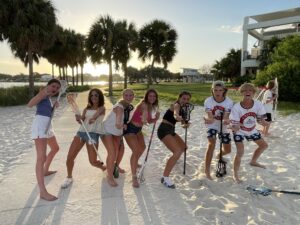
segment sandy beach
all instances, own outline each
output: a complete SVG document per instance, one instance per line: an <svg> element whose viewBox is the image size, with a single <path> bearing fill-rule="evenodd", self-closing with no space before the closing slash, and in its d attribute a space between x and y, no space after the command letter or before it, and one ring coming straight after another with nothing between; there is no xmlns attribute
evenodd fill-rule
<svg viewBox="0 0 300 225"><path fill-rule="evenodd" d="M0 108L0 115L1 130L0 135L0 203L0 225L23 224L84 224L88 225L101 224L107 225L146 224L188 225L195 224L246 224L250 225L273 224L300 224L300 195L273 193L268 196L256 195L245 190L248 185L263 186L274 189L300 191L300 161L300 113L287 116L279 116L271 126L271 136L266 138L269 147L259 159L268 169L257 168L249 166L249 162L256 144L246 142L245 154L242 161L240 172L243 184L236 184L232 178L232 162L236 150L233 142L232 153L225 157L228 161L227 166L228 174L223 178L211 181L204 178L203 170L206 141L206 129L203 123L204 108L198 105L191 114L192 124L188 131L187 169L186 175L182 175L183 167L183 156L178 162L171 174L171 178L175 181L176 189L172 190L165 187L159 182L167 159L170 153L155 134L153 140L147 165L145 169L145 183L138 189L132 188L129 160L131 151L126 144L125 155L121 165L127 172L118 178L119 187L113 188L108 185L104 173L89 164L86 151L84 147L76 159L74 170L74 183L67 189L61 189L60 186L66 176L65 162L68 149L73 137L79 126L74 119L74 114L63 99L61 108L56 114L54 120L54 127L60 147L60 151L54 159L51 169L59 171L55 174L46 178L47 189L52 193L57 195L59 199L53 202L49 202L39 199L38 190L34 171L36 154L33 143L30 139L30 128L34 113L34 109L30 109L23 106ZM87 92L79 94L77 101L83 110ZM147 145L151 133L152 125L143 129ZM102 158L106 159L106 151L101 143L100 152ZM184 138L184 129L178 126L176 132ZM106 98L106 108L110 109L111 105ZM214 159L212 165L213 172L217 161Z"/></svg>

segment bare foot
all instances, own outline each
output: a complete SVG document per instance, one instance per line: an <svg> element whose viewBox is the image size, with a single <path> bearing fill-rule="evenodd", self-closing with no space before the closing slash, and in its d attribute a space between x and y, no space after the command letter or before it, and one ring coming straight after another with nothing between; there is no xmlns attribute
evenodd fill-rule
<svg viewBox="0 0 300 225"><path fill-rule="evenodd" d="M207 179L212 180L213 180L213 179L210 174L211 173L205 173Z"/></svg>
<svg viewBox="0 0 300 225"><path fill-rule="evenodd" d="M132 186L135 188L139 188L140 185L139 184L137 178L137 176L132 176Z"/></svg>
<svg viewBox="0 0 300 225"><path fill-rule="evenodd" d="M44 174L44 176L48 176L53 174L57 172L58 171L45 171Z"/></svg>
<svg viewBox="0 0 300 225"><path fill-rule="evenodd" d="M107 177L107 180L108 184L112 187L114 187L118 186L118 185L114 179L112 178Z"/></svg>
<svg viewBox="0 0 300 225"><path fill-rule="evenodd" d="M59 199L57 197L52 195L48 193L44 193L46 194L40 194L40 198L45 200L48 201L53 201Z"/></svg>
<svg viewBox="0 0 300 225"><path fill-rule="evenodd" d="M103 164L101 164L100 167L101 170L104 171L106 170L106 166Z"/></svg>
<svg viewBox="0 0 300 225"><path fill-rule="evenodd" d="M239 179L237 175L236 176L235 174L233 178L235 182L239 184L242 183L242 180Z"/></svg>
<svg viewBox="0 0 300 225"><path fill-rule="evenodd" d="M259 167L265 169L266 169L266 166L263 165L256 162L250 162L250 165L255 167Z"/></svg>
<svg viewBox="0 0 300 225"><path fill-rule="evenodd" d="M125 170L119 167L118 166L119 172L119 173L123 173L121 174L125 173Z"/></svg>

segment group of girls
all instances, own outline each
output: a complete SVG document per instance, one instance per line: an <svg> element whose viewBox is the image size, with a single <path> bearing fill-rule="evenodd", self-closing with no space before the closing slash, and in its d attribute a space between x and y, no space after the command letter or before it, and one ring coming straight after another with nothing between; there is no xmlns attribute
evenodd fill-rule
<svg viewBox="0 0 300 225"><path fill-rule="evenodd" d="M75 159L85 143L90 164L95 167L107 172L107 183L114 188L118 185L114 176L117 168L121 173L125 172L119 166L124 153L123 136L132 152L130 162L132 178L132 186L137 189L140 185L137 176L138 162L146 147L142 130L143 125L157 122L160 115L158 109L158 93L153 89L148 90L141 101L137 104L128 121L124 120L124 114L131 105L134 98L134 92L130 89L124 90L122 97L112 108L110 112L105 116L104 97L102 92L98 89L91 89L88 95L88 103L81 115L77 115L76 119L81 125L70 146L66 162L67 170L67 176L61 187L66 189L73 181L72 173ZM226 95L227 89L222 81L213 82L212 91L212 96L205 101L205 110L207 114L204 119L208 129L208 146L205 159L205 174L208 179L212 179L210 173L210 166L216 141L217 133L224 145L223 154L230 154L230 136L227 125L231 124L231 128L234 132L234 138L237 148L237 153L234 159L234 179L239 183L238 171L244 150L243 139L254 140L258 146L250 164L254 166L265 167L256 161L267 145L255 128L256 118L262 117L265 113L258 102L253 100L255 89L252 84L241 85L242 101L233 106L232 102ZM29 107L36 105L37 109L32 131L32 138L35 142L37 154L36 169L36 175L40 192L40 198L50 201L58 199L46 191L44 177L56 171L49 171L50 163L59 148L51 126L49 132L45 133L45 128L51 117L52 104L50 98L58 93L60 88L60 80L52 79L45 88L40 90L40 92L27 103ZM172 153L166 164L161 181L167 188L176 188L169 176L178 159L187 148L186 144L183 140L175 131L176 122L181 122L186 129L190 125L183 119L182 107L190 102L191 94L183 90L179 95L175 103L171 104L164 114L157 131L157 136ZM97 153L94 146L98 147L100 137L107 151L106 165L97 158ZM223 126L224 133L220 134L220 112L224 113ZM46 152L47 144L50 146L51 150L47 156ZM261 118L260 123L266 125L265 121Z"/></svg>

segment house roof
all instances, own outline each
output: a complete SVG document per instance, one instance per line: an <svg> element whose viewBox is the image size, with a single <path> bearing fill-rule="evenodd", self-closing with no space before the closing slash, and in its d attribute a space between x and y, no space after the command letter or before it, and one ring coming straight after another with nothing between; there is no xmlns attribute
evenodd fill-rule
<svg viewBox="0 0 300 225"><path fill-rule="evenodd" d="M263 14L251 16L250 17L258 22L262 22L272 20L280 19L288 17L300 16L300 7L298 8L294 8L286 10L274 12Z"/></svg>

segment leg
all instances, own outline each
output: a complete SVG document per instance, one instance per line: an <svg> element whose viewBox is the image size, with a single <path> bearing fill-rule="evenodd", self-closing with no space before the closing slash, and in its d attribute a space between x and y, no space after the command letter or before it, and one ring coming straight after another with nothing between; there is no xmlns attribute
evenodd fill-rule
<svg viewBox="0 0 300 225"><path fill-rule="evenodd" d="M99 168L103 171L107 170L106 169L106 165L105 167L98 159L97 161L97 153L96 153L93 145L86 144L86 146L88 154L90 164L95 167ZM98 150L98 144L97 144L95 146Z"/></svg>
<svg viewBox="0 0 300 225"><path fill-rule="evenodd" d="M239 178L238 173L240 166L242 157L244 153L244 146L243 142L236 142L237 153L236 154L234 158L234 179L237 183L241 183L241 180Z"/></svg>
<svg viewBox="0 0 300 225"><path fill-rule="evenodd" d="M47 139L47 143L51 149L46 158L46 160L44 166L44 176L47 176L57 172L58 171L49 171L49 168L52 161L54 157L59 150L59 147L55 136L54 136Z"/></svg>
<svg viewBox="0 0 300 225"><path fill-rule="evenodd" d="M212 178L210 174L210 168L213 155L214 150L215 148L216 138L208 138L208 144L205 156L205 174L208 179L212 180Z"/></svg>
<svg viewBox="0 0 300 225"><path fill-rule="evenodd" d="M120 164L122 160L124 154L125 148L124 143L122 139L122 136L120 140L121 141L116 140L115 144L116 152L116 165L118 166L120 174L121 173L125 173L125 170L121 168L120 169Z"/></svg>
<svg viewBox="0 0 300 225"><path fill-rule="evenodd" d="M114 140L112 135L104 135L101 139L107 151L107 157L106 161L107 171L107 181L110 186L114 187L118 185L114 179L113 175L115 159L115 153Z"/></svg>
<svg viewBox="0 0 300 225"><path fill-rule="evenodd" d="M263 152L264 150L268 148L268 144L263 140L265 139L258 139L260 140L256 140L255 142L258 146L258 147L255 151L252 157L252 159L250 163L251 167L252 166L260 167L265 169L266 167L263 165L258 163L257 161L260 156Z"/></svg>
<svg viewBox="0 0 300 225"><path fill-rule="evenodd" d="M230 143L228 144L223 144L222 154L223 156L231 153L231 144Z"/></svg>
<svg viewBox="0 0 300 225"><path fill-rule="evenodd" d="M72 173L74 165L74 161L78 154L82 148L85 142L83 141L81 141L80 137L76 136L75 136L71 144L68 152L66 164L67 168L67 176L68 178L72 178Z"/></svg>
<svg viewBox="0 0 300 225"><path fill-rule="evenodd" d="M168 177L171 171L180 157L183 152L184 152L185 148L185 144L183 140L176 134L175 136L169 135L165 136L162 140L162 141L166 146L173 154L168 160L164 171L163 174L164 177Z"/></svg>
<svg viewBox="0 0 300 225"><path fill-rule="evenodd" d="M45 186L44 181L44 166L46 159L47 139L45 138L37 138L36 140L35 138L35 143L37 155L36 164L36 176L40 192L40 198L48 201L52 201L57 199L58 198L48 193Z"/></svg>

